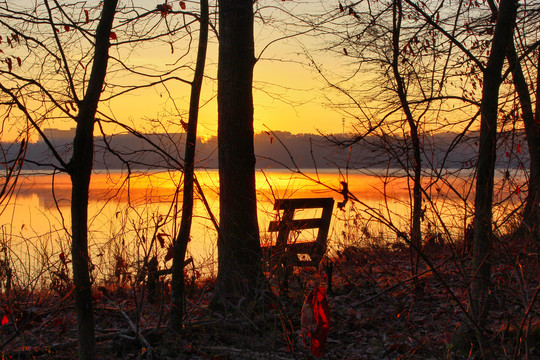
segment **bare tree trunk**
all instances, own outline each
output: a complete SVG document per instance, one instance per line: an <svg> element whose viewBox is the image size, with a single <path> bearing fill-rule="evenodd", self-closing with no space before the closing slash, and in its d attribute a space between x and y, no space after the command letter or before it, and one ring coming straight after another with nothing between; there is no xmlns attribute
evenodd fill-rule
<svg viewBox="0 0 540 360"><path fill-rule="evenodd" d="M532 123L530 123L531 133L527 135L529 146L529 151L531 155L531 163L529 185L529 190L526 207L524 213L529 222L534 224L532 231L533 238L536 238L538 247L540 244L540 51L537 51L537 64L536 68L537 74L536 81L536 94L535 115ZM533 153L535 155L533 168Z"/></svg>
<svg viewBox="0 0 540 360"><path fill-rule="evenodd" d="M201 0L200 7L201 12L200 19L200 27L198 51L195 72L191 87L189 114L185 152L184 165L183 200L181 223L179 232L174 245L174 250L172 270L171 297L171 305L170 312L169 327L178 333L181 332L184 303L184 261L191 230L193 209L194 177L194 169L196 144L197 126L199 110L199 103L205 65L208 37L208 25L209 19L208 0Z"/></svg>
<svg viewBox="0 0 540 360"><path fill-rule="evenodd" d="M516 0L501 0L490 56L484 74L481 109L481 123L477 171L474 222L474 237L472 267L470 290L470 307L453 339L453 345L457 351L463 351L470 354L471 339L473 331L485 359L489 357L488 346L484 329L488 323L491 268L491 256L493 236L492 221L492 208L495 164L496 157L497 119L498 115L499 91L501 83L501 73L507 48L512 42L513 31L518 4Z"/></svg>
<svg viewBox="0 0 540 360"><path fill-rule="evenodd" d="M252 0L220 0L219 5L219 24L218 103L218 145L220 188L220 226L218 238L218 277L212 305L217 308L237 307L242 300L252 300L256 294L262 275L260 262L261 258L257 212L255 181L255 172L252 83L254 62L253 13Z"/></svg>
<svg viewBox="0 0 540 360"><path fill-rule="evenodd" d="M497 121L498 111L498 97L501 80L501 73L507 47L511 43L517 6L517 0L501 0L500 10L492 43L491 54L484 75L481 111L481 123L476 188L474 230L474 244L471 287L471 316L480 328L484 327L487 323L487 318L489 310L489 294L491 271L491 253L493 236L492 225L492 207L495 163L496 157Z"/></svg>
<svg viewBox="0 0 540 360"><path fill-rule="evenodd" d="M529 88L519 61L515 45L512 41L507 48L507 57L513 76L513 82L519 97L527 142L529 150L530 162L529 189L522 217L522 223L521 228L529 233L534 238L540 238L540 213L538 204L540 200L540 128L539 113L540 97L536 95L536 113L533 109ZM488 3L494 16L497 16L499 11L494 1L489 0ZM537 75L536 94L540 88L540 80ZM540 65L540 55L538 58L538 65Z"/></svg>
<svg viewBox="0 0 540 360"><path fill-rule="evenodd" d="M531 235L538 237L539 225L539 208L538 204L540 200L540 123L534 120L538 118L538 103L536 107L536 115L533 109L529 88L522 69L521 65L518 61L517 53L513 42L509 45L507 56L512 71L514 84L520 100L522 114L529 151L530 163L529 190L523 214L523 227L530 231ZM536 85L538 91L538 82Z"/></svg>
<svg viewBox="0 0 540 360"><path fill-rule="evenodd" d="M410 131L413 148L413 169L414 173L413 184L413 204L411 234L411 244L412 276L416 275L417 271L419 257L418 252L421 247L422 236L421 231L422 205L421 170L422 170L421 147L418 131L418 127L410 108L405 87L404 82L399 70L399 58L401 51L399 42L402 16L403 16L401 0L394 1L393 20L393 50L392 67L393 73L397 86L397 91Z"/></svg>
<svg viewBox="0 0 540 360"><path fill-rule="evenodd" d="M94 59L86 93L83 99L78 102L79 111L77 118L77 124L73 147L73 154L68 166L68 172L71 178L72 186L71 214L72 218L72 261L75 290L75 307L77 318L77 323L79 350L79 359L95 359L95 336L90 276L89 269L91 264L88 252L88 206L89 186L93 162L93 131L95 120L95 116L107 69L110 42L109 38L118 0L104 0L102 15L96 31Z"/></svg>

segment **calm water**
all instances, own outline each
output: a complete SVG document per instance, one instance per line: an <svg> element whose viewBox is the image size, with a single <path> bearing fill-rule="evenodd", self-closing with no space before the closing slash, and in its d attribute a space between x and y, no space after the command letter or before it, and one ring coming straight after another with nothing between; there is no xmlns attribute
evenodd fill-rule
<svg viewBox="0 0 540 360"><path fill-rule="evenodd" d="M129 177L120 172L92 174L89 212L90 218L89 246L96 269L105 273L114 259L120 256L134 262L148 252L162 260L177 228L178 211L181 207L181 194L178 190L183 175L178 172L158 172L133 174ZM342 200L340 181L347 181L350 192L362 202L348 205L344 211L335 209L329 237L331 250L364 241L384 238L393 242L396 238L377 219L382 218L407 232L410 213L410 188L407 178L398 176L385 176L384 172L373 174L350 173L345 174L334 171L306 171L303 175L277 170L257 171L258 213L262 242L271 241L271 235L266 232L269 221L276 219L273 204L275 198L309 197L333 197L337 202ZM27 268L37 268L47 261L55 260L60 252L69 253L68 233L70 228L70 184L68 175L26 173L20 180L17 194L0 216L0 239L12 249L12 257ZM472 173L456 175L446 175L442 178L426 178L424 188L432 203L426 202L426 216L423 224L425 232L442 228L441 220L456 238L471 220L474 195L472 191ZM216 230L209 218L208 211L199 197L195 202L193 228L189 251L197 266L214 263L216 259ZM506 205L498 207L496 215L501 222L507 212L524 199L524 193L518 190L525 177L508 179L501 175L498 179L497 199ZM219 219L218 170L197 171L197 176L214 217ZM300 236L307 239L317 235L308 232ZM161 260L160 267L171 265ZM314 216L307 213L302 216Z"/></svg>

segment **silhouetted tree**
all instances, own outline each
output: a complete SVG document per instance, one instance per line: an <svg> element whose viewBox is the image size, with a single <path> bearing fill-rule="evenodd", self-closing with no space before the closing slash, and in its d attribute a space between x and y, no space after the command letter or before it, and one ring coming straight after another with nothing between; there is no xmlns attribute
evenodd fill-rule
<svg viewBox="0 0 540 360"><path fill-rule="evenodd" d="M499 90L501 83L501 73L508 46L511 44L517 8L517 0L502 0L493 37L489 59L484 72L481 111L481 123L477 169L474 221L474 235L472 271L470 293L470 303L469 316L464 317L464 325L459 329L462 334L473 329L482 351L486 350L486 335L482 332L487 322L490 305L490 294L492 259L493 229L492 217L494 178L496 155L497 128L499 109ZM470 317L474 323L469 322Z"/></svg>
<svg viewBox="0 0 540 360"><path fill-rule="evenodd" d="M393 2L392 51L391 68L394 79L396 92L409 129L412 144L412 148L413 196L410 239L411 243L412 274L416 275L418 263L418 251L422 245L421 223L422 213L422 168L421 147L418 126L418 122L414 117L407 94L407 90L405 82L400 69L400 60L402 57L402 47L400 43L400 37L403 15L402 2L399 0Z"/></svg>
<svg viewBox="0 0 540 360"><path fill-rule="evenodd" d="M70 175L72 183L71 215L72 219L72 255L73 277L75 288L75 307L77 318L77 327L80 359L95 359L95 336L90 275L90 263L88 253L88 197L93 155L93 131L98 103L103 89L109 56L110 39L113 20L116 12L117 0L104 0L100 19L94 35L95 42L92 66L83 97L79 98L75 89L76 85L73 79L71 71L71 65L66 58L66 50L63 46L57 31L58 24L48 0L44 0L47 15L43 20L50 25L51 35L55 38L56 48L50 47L38 42L29 34L17 31L4 21L3 25L14 30L14 39L49 50L49 54L58 61L58 65L66 71L68 87L75 103L70 104L79 108L75 120L77 124L76 133L73 146L73 155L69 162L65 163L49 142L50 147L62 167ZM11 66L8 72L12 79L8 86L0 85L1 90L11 98L12 103L22 111L28 121L32 123L46 141L46 136L42 133L37 122L30 112L24 99L19 98L20 94L15 89L7 87L14 83L28 81L31 85L40 84L36 81L28 80L22 75L17 75L12 72ZM51 92L42 89L45 96L51 100L55 99ZM65 24L65 30L69 29L72 24ZM55 10L61 10L59 5L55 3ZM22 60L18 60L18 66L22 66Z"/></svg>
<svg viewBox="0 0 540 360"><path fill-rule="evenodd" d="M83 2L69 2L61 4L57 1L46 0L35 4L29 9L25 8L26 4L14 4L5 2L0 5L0 25L3 31L9 33L8 50L0 69L2 105L11 118L24 120L20 124L27 124L24 132L36 131L47 146L54 159L49 165L31 158L24 160L40 166L52 166L55 170L69 173L72 185L71 198L71 231L73 276L79 347L79 358L84 359L95 359L95 342L90 270L92 266L88 249L88 212L89 190L94 154L94 127L98 120L97 116L99 103L141 87L140 83L125 86L106 81L110 59L115 60L115 71L133 74L133 69L120 59L109 56L111 43L118 45L118 32L125 30L126 40L123 45L130 48L137 43L166 36L187 24L182 21L159 26L171 8L144 10L132 7L122 8L123 24L113 30L113 24L117 10L117 0L106 0L93 5ZM58 150L42 128L59 119L75 121L76 129L72 147L65 154ZM136 23L146 17L152 23L151 30L138 35ZM160 76L150 73L149 77L154 79L147 86L178 78L173 75ZM22 161L24 146L15 159L17 163ZM144 70L138 69L137 75L144 76ZM69 161L63 160L66 155L72 156ZM168 69L169 75L175 69ZM12 119L4 118L5 123Z"/></svg>
<svg viewBox="0 0 540 360"><path fill-rule="evenodd" d="M528 149L530 164L529 169L528 192L523 213L522 228L528 232L533 238L540 239L540 206L538 205L540 201L540 127L539 114L540 96L537 95L540 88L539 71L540 60L531 66L528 72L536 73L536 84L529 84L524 74L523 67L525 61L520 59L517 52L517 47L522 43L526 42L526 36L523 34L509 44L507 51L507 57L512 75L513 83L519 98ZM524 52L534 52L535 48L538 48L538 43L531 46L525 46ZM494 2L490 0L489 3L495 17L497 16L498 10ZM536 103L534 107L531 97L531 93L536 93ZM531 23L535 23L534 18ZM536 57L540 59L540 55Z"/></svg>
<svg viewBox="0 0 540 360"><path fill-rule="evenodd" d="M252 85L254 64L253 9L252 0L220 0L219 5L219 48L218 71L218 145L220 188L220 216L218 240L218 272L216 288L212 304L217 307L236 307L244 299L253 300L261 284L261 254L258 223L255 184L255 170Z"/></svg>
<svg viewBox="0 0 540 360"><path fill-rule="evenodd" d="M200 26L198 52L194 76L191 86L190 102L189 109L189 116L187 128L187 136L185 148L184 163L183 198L180 229L174 244L174 252L172 270L171 295L171 306L169 326L178 333L182 328L182 320L184 304L184 263L186 251L190 236L193 212L194 176L195 156L198 115L199 113L199 101L204 73L208 36L208 25L209 19L208 0L201 0L200 7L201 12L200 17Z"/></svg>
<svg viewBox="0 0 540 360"><path fill-rule="evenodd" d="M73 274L75 289L75 306L77 317L77 322L80 359L95 359L95 337L91 285L89 273L90 264L88 252L88 207L89 189L94 153L93 144L94 140L93 133L97 108L107 72L111 31L118 0L105 0L100 21L96 30L94 58L91 73L84 97L77 104L79 110L76 120L77 124L73 147L73 155L66 168L71 178L72 184L71 214L72 220L72 252Z"/></svg>

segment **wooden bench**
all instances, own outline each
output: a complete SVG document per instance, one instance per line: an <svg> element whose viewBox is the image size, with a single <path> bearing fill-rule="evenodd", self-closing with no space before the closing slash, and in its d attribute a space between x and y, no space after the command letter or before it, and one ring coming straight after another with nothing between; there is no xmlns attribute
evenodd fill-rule
<svg viewBox="0 0 540 360"><path fill-rule="evenodd" d="M263 247L263 253L270 266L274 268L277 266L285 270L285 277L291 272L293 267L318 267L327 249L327 240L334 203L334 199L330 198L298 198L294 199L277 199L274 205L274 210L283 211L283 214L278 221L272 221L269 225L269 232L278 232L276 244L274 245ZM291 232L297 232L306 229L318 229L318 233L315 241L297 241L291 238ZM318 209L322 207L322 212L321 217L305 219L294 219L295 212L298 210L309 209Z"/></svg>

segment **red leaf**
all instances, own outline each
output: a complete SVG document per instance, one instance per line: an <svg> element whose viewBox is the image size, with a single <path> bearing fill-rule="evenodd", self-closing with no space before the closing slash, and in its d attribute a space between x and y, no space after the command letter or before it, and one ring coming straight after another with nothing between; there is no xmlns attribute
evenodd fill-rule
<svg viewBox="0 0 540 360"><path fill-rule="evenodd" d="M158 4L156 8L157 10L161 12L161 16L164 17L166 17L169 12L172 11L172 6L167 4ZM184 10L185 8L185 3L183 8Z"/></svg>
<svg viewBox="0 0 540 360"><path fill-rule="evenodd" d="M115 32L111 32L110 35L110 39L115 40L117 40L117 36Z"/></svg>
<svg viewBox="0 0 540 360"><path fill-rule="evenodd" d="M184 10L186 9L186 5L184 1L181 1L180 4L181 9Z"/></svg>
<svg viewBox="0 0 540 360"><path fill-rule="evenodd" d="M85 16L85 24L88 24L89 22L89 14L88 10L84 10Z"/></svg>
<svg viewBox="0 0 540 360"><path fill-rule="evenodd" d="M7 57L6 62L8 66L9 71L11 72L12 70L12 62L11 58L8 58Z"/></svg>
<svg viewBox="0 0 540 360"><path fill-rule="evenodd" d="M8 319L7 315L4 315L2 319L2 320L1 324L4 325L8 324L9 323L9 319Z"/></svg>
<svg viewBox="0 0 540 360"><path fill-rule="evenodd" d="M12 35L13 40L18 43L20 42L19 37L19 35L14 33Z"/></svg>
<svg viewBox="0 0 540 360"><path fill-rule="evenodd" d="M516 186L516 194L519 195L520 193L520 187L518 186Z"/></svg>
<svg viewBox="0 0 540 360"><path fill-rule="evenodd" d="M1 35L0 38L0 44L2 44L3 37Z"/></svg>
<svg viewBox="0 0 540 360"><path fill-rule="evenodd" d="M20 57L15 58L17 59L18 65L20 68L22 65L22 61Z"/></svg>
<svg viewBox="0 0 540 360"><path fill-rule="evenodd" d="M68 31L69 33L70 29L69 25L64 25L64 28L67 33Z"/></svg>
<svg viewBox="0 0 540 360"><path fill-rule="evenodd" d="M517 146L517 150L518 154L521 154L521 142L522 141L518 142Z"/></svg>
<svg viewBox="0 0 540 360"><path fill-rule="evenodd" d="M340 12L344 12L344 9L342 4L340 2L339 4L339 8Z"/></svg>
<svg viewBox="0 0 540 360"><path fill-rule="evenodd" d="M506 152L506 157L510 157L510 152Z"/></svg>
<svg viewBox="0 0 540 360"><path fill-rule="evenodd" d="M330 317L330 310L328 301L324 287L321 286L311 291L305 301L302 309L301 320L301 326L304 343L307 345L306 339L309 339L311 343L310 347L312 354L316 357L321 357L325 354L327 338L329 333Z"/></svg>

